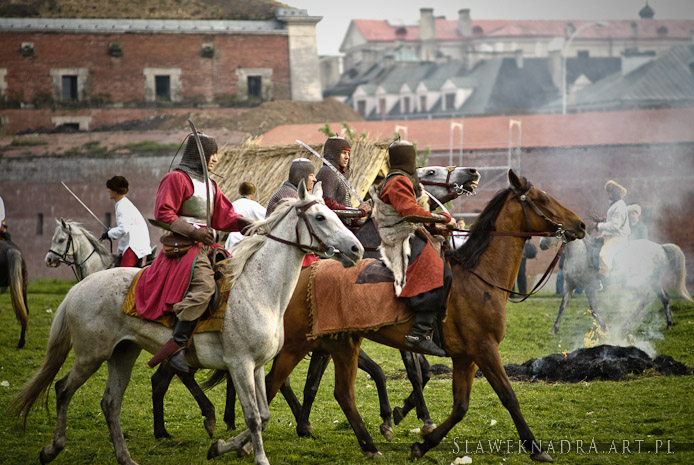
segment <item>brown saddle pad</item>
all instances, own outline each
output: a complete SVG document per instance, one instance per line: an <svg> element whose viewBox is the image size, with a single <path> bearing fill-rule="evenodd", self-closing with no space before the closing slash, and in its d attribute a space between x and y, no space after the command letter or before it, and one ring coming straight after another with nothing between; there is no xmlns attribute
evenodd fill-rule
<svg viewBox="0 0 694 465"><path fill-rule="evenodd" d="M312 265L311 277L309 281L308 300L311 324L310 339L325 335L378 329L384 326L402 323L411 318L411 313L407 308L404 300L395 297L392 274L376 259L364 259L357 266L350 268L343 268L341 264L334 260L321 260Z"/></svg>
<svg viewBox="0 0 694 465"><path fill-rule="evenodd" d="M224 278L230 270L230 260L226 259L218 262L214 265L215 278L219 287L219 298L215 306L214 311L210 308L205 312L198 322L193 333L212 332L218 332L222 331L226 305L230 291L230 286L228 280ZM135 300L135 291L139 278L146 267L137 273L131 285L127 296L123 305L123 314L145 319L137 312ZM172 312L168 312L155 320L151 320L165 325L172 329L176 318Z"/></svg>

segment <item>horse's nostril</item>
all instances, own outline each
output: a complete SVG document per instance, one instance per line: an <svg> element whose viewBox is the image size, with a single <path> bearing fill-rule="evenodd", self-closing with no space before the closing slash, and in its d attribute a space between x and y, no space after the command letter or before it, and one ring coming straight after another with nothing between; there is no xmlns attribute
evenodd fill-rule
<svg viewBox="0 0 694 465"><path fill-rule="evenodd" d="M586 227L585 223L583 222L581 222L580 226L581 230L585 231Z"/></svg>
<svg viewBox="0 0 694 465"><path fill-rule="evenodd" d="M469 171L470 174L476 174L477 172L477 170L473 168L470 168Z"/></svg>
<svg viewBox="0 0 694 465"><path fill-rule="evenodd" d="M357 245L353 245L351 248L351 251L356 254L360 253L359 252L359 247Z"/></svg>

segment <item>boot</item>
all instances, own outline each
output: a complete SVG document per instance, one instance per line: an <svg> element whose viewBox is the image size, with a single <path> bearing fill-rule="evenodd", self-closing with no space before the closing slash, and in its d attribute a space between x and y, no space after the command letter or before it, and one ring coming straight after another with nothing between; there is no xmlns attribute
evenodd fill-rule
<svg viewBox="0 0 694 465"><path fill-rule="evenodd" d="M444 357L446 356L445 351L436 345L431 338L431 334L434 322L437 316L437 312L415 312L413 325L410 333L405 338L406 345L416 350L426 354Z"/></svg>
<svg viewBox="0 0 694 465"><path fill-rule="evenodd" d="M185 361L185 357L186 347L197 323L197 320L189 321L185 321L177 320L173 330L173 339L180 348L169 357L169 362L175 369L185 373L189 373L189 368Z"/></svg>

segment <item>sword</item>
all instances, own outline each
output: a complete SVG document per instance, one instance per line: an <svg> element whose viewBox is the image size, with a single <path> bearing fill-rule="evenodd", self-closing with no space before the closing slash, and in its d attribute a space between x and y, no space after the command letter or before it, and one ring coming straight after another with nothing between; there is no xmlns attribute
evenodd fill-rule
<svg viewBox="0 0 694 465"><path fill-rule="evenodd" d="M319 154L312 148L310 146L299 140L296 140L297 143L308 150L317 157L337 175L358 200L360 204L364 202L352 185L351 185L340 171L330 162Z"/></svg>
<svg viewBox="0 0 694 465"><path fill-rule="evenodd" d="M201 161L206 190L206 227L211 228L210 200L209 177L207 167L207 163L199 136L197 131L193 122L189 118L188 122L193 132L196 142L199 154Z"/></svg>
<svg viewBox="0 0 694 465"><path fill-rule="evenodd" d="M68 187L62 180L61 183L66 190L84 207L87 211L99 224L103 226L104 229L108 231L109 228L89 209L85 203L81 201L77 195L71 190Z"/></svg>

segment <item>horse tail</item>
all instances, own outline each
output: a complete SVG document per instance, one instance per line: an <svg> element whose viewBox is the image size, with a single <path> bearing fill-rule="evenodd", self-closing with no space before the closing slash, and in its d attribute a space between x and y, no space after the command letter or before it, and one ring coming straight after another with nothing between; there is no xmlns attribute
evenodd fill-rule
<svg viewBox="0 0 694 465"><path fill-rule="evenodd" d="M226 379L227 370L221 370L215 369L204 382L200 385L203 390L208 390L215 386L219 384Z"/></svg>
<svg viewBox="0 0 694 465"><path fill-rule="evenodd" d="M33 406L39 398L45 398L46 407L48 411L48 398L46 394L67 357L72 346L72 340L67 321L67 307L68 297L60 304L51 327L45 357L41 366L30 381L25 385L12 401L11 410L18 417L23 417L24 428L26 431L26 423L28 415Z"/></svg>
<svg viewBox="0 0 694 465"><path fill-rule="evenodd" d="M19 250L15 249L8 249L7 255L9 270L10 289L12 304L17 319L21 325L22 329L26 331L28 324L28 310L24 299L26 292L27 281L28 277L26 265Z"/></svg>
<svg viewBox="0 0 694 465"><path fill-rule="evenodd" d="M682 297L690 302L693 301L692 297L686 287L686 278L687 274L686 269L686 258L680 247L674 244L663 244L662 246L667 256L671 271L674 275L676 283L675 286Z"/></svg>

